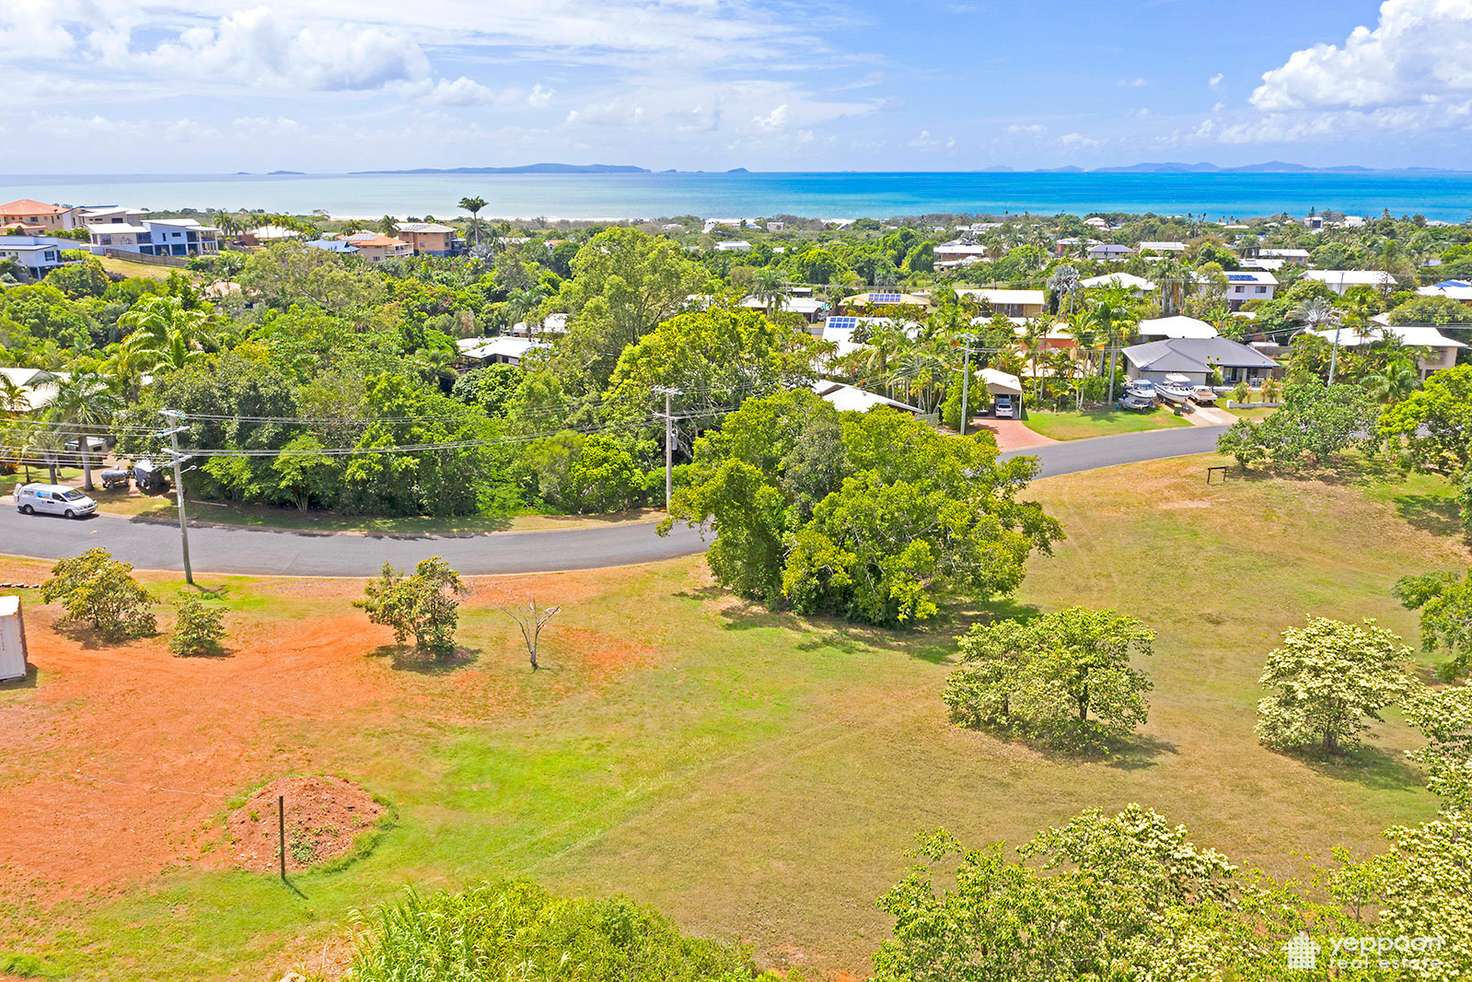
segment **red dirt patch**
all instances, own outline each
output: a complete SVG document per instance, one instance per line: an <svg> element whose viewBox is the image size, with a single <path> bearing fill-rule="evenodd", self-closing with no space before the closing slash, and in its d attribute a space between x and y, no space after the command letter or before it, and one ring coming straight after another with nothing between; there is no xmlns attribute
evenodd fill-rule
<svg viewBox="0 0 1472 982"><path fill-rule="evenodd" d="M279 869L278 842L279 835L278 796L284 796L287 870L303 870L347 854L359 836L372 827L383 813L385 807L357 785L337 777L323 776L283 777L258 791L230 816L227 825L236 861L248 870L269 873Z"/></svg>
<svg viewBox="0 0 1472 982"><path fill-rule="evenodd" d="M596 682L605 680L632 668L650 663L654 654L651 648L630 643L626 640L584 628L557 628L555 624L543 635L540 657L545 663L561 656L576 661L589 679Z"/></svg>

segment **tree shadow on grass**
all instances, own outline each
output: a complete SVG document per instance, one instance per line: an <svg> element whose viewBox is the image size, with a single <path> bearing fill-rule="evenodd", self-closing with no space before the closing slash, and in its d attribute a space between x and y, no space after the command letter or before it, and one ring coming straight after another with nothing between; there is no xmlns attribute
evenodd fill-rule
<svg viewBox="0 0 1472 982"><path fill-rule="evenodd" d="M1411 526L1438 536L1450 538L1461 538L1466 534L1462 524L1459 503L1453 498L1423 494L1400 494L1392 497L1397 514Z"/></svg>
<svg viewBox="0 0 1472 982"><path fill-rule="evenodd" d="M1371 746L1363 746L1339 755L1327 755L1320 752L1304 752L1294 755L1317 774L1338 781L1353 782L1374 790L1402 790L1424 786L1426 778L1403 755Z"/></svg>
<svg viewBox="0 0 1472 982"><path fill-rule="evenodd" d="M96 650L125 647L143 638L158 637L160 631L141 637L108 638L88 623L63 618L55 623L54 630L59 634L75 642L85 650Z"/></svg>
<svg viewBox="0 0 1472 982"><path fill-rule="evenodd" d="M458 646L450 656L440 657L420 652L411 645L385 644L370 650L366 658L386 658L393 670L428 675L442 675L449 674L475 664L481 656L481 649Z"/></svg>

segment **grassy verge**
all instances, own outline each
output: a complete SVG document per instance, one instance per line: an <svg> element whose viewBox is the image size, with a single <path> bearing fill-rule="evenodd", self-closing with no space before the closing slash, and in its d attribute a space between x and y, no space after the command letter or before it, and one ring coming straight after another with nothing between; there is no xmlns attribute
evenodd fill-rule
<svg viewBox="0 0 1472 982"><path fill-rule="evenodd" d="M1118 410L1099 410L1082 412L1029 410L1025 422L1027 426L1042 435L1055 440L1072 440L1191 425L1186 419L1163 407L1149 412L1130 412Z"/></svg>
<svg viewBox="0 0 1472 982"><path fill-rule="evenodd" d="M801 966L812 978L867 971L868 957L888 927L872 900L902 874L915 833L943 825L971 844L1021 839L1086 807L1155 806L1237 861L1297 874L1341 843L1360 853L1382 848L1384 826L1429 818L1434 804L1400 754L1414 739L1394 715L1371 734L1370 748L1343 762L1317 763L1266 752L1252 735L1261 663L1282 629L1311 613L1353 619L1369 616L1412 639L1416 622L1388 594L1400 574L1467 564L1467 549L1407 515L1400 501L1440 494L1431 486L1238 479L1206 488L1196 456L1042 480L1029 492L1060 518L1069 536L1050 557L1036 557L1021 595L993 612L1077 604L1114 607L1141 617L1160 634L1155 657L1140 666L1154 681L1149 722L1130 751L1109 760L1065 759L948 725L939 699L953 636L982 611L953 611L945 624L897 634L751 609L711 588L699 557L616 571L491 581L565 606L547 635L544 672L528 673L510 624L479 594L464 609L460 638L479 658L450 673L410 673L356 653L310 668L378 687L391 712L330 713L319 707L262 716L259 743L289 757L293 768L341 774L381 794L398 808L399 824L350 868L298 876L295 894L268 877L186 865L110 896L41 909L20 896L23 876L0 883L0 948L24 954L75 978L276 977L294 964L316 971L341 965L350 912L397 896L407 882L426 890L524 872L565 893L627 893L672 915L685 930L751 943L763 964ZM263 641L342 616L356 585L229 578L228 600ZM48 676L69 666L44 660L38 688L0 692L0 712L44 698ZM233 665L188 662L204 687Z"/></svg>

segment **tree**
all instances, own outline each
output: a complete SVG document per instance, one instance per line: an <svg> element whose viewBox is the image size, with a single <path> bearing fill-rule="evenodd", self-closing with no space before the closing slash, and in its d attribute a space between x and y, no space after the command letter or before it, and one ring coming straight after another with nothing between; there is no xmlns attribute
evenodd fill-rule
<svg viewBox="0 0 1472 982"><path fill-rule="evenodd" d="M278 496L294 505L300 512L306 512L314 502L322 505L331 501L339 480L339 466L334 459L323 453L324 445L317 435L310 433L300 433L284 444L279 455L271 461L271 471L275 478L275 488Z"/></svg>
<svg viewBox="0 0 1472 982"><path fill-rule="evenodd" d="M1402 443L1415 466L1421 470L1455 476L1467 473L1472 467L1472 364L1463 364L1431 374L1418 389L1401 402L1387 409L1380 419L1379 428L1382 435Z"/></svg>
<svg viewBox="0 0 1472 982"><path fill-rule="evenodd" d="M62 560L53 566L50 578L42 584L42 598L45 603L60 602L68 620L89 623L106 641L119 641L153 634L157 630L152 598L132 576L133 565L114 560L106 549L93 548L72 559Z"/></svg>
<svg viewBox="0 0 1472 982"><path fill-rule="evenodd" d="M1147 718L1146 693L1152 688L1149 679L1130 665L1132 657L1151 655L1155 635L1137 619L1111 611L1071 607L1025 622L1009 620L992 625L978 625L959 640L963 664L948 680L944 696L953 720L964 725L1011 729L1052 742L1082 746L1100 746L1126 737Z"/></svg>
<svg viewBox="0 0 1472 982"><path fill-rule="evenodd" d="M223 622L224 608L208 605L192 594L186 594L177 602L175 630L169 641L170 652L180 657L214 655L220 653L225 631Z"/></svg>
<svg viewBox="0 0 1472 982"><path fill-rule="evenodd" d="M1472 680L1456 686L1420 689L1405 703L1404 710L1407 721L1428 740L1426 746L1407 753L1426 771L1428 788L1447 804L1464 812L1472 807Z"/></svg>
<svg viewBox="0 0 1472 982"><path fill-rule="evenodd" d="M479 247L479 239L480 223L478 217L479 211L483 209L487 203L483 197L477 196L467 196L461 198L458 203L459 208L470 213L471 217L470 225L472 230L474 246Z"/></svg>
<svg viewBox="0 0 1472 982"><path fill-rule="evenodd" d="M544 628L560 611L560 606L540 607L534 598L529 598L525 608L501 608L503 612L515 622L523 638L528 654L532 670L536 671L539 667L539 652L540 636Z"/></svg>
<svg viewBox="0 0 1472 982"><path fill-rule="evenodd" d="M396 641L401 644L413 637L416 650L443 658L454 652L454 636L458 621L458 597L469 592L458 573L441 557L433 556L418 562L413 575L405 576L385 562L378 579L367 583L364 599L354 602L354 606L367 611L371 622L392 627Z"/></svg>
<svg viewBox="0 0 1472 982"><path fill-rule="evenodd" d="M1257 736L1266 745L1287 751L1316 745L1325 753L1338 753L1353 747L1371 719L1380 720L1380 710L1399 701L1412 691L1412 680L1403 667L1411 652L1397 636L1366 619L1360 626L1315 616L1303 627L1284 630L1281 645L1270 653L1260 682L1269 692L1258 704Z"/></svg>
<svg viewBox="0 0 1472 982"><path fill-rule="evenodd" d="M1240 420L1219 438L1218 452L1236 457L1239 465L1246 468L1261 464L1282 469L1291 469L1307 464L1321 464L1336 455L1367 445L1374 440L1380 408L1360 386L1342 384L1326 387L1316 381L1292 383L1285 388L1283 406L1262 421Z"/></svg>
<svg viewBox="0 0 1472 982"><path fill-rule="evenodd" d="M1422 648L1427 653L1442 651L1451 657L1440 669L1444 677L1453 678L1464 674L1472 661L1472 569L1467 574L1439 573L1404 577L1396 583L1392 593L1407 609L1419 610Z"/></svg>
<svg viewBox="0 0 1472 982"><path fill-rule="evenodd" d="M92 478L92 441L100 439L121 403L102 377L93 372L77 372L61 379L57 384L55 395L47 407L47 416L60 429L75 433L83 471L83 487L87 490L95 490Z"/></svg>

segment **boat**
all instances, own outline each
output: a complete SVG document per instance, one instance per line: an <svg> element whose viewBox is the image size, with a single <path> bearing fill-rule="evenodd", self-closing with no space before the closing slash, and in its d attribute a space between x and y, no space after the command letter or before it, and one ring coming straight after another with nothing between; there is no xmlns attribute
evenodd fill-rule
<svg viewBox="0 0 1472 982"><path fill-rule="evenodd" d="M1170 374L1161 382L1154 387L1163 400L1175 405L1184 405L1191 400L1195 388L1187 376L1176 374Z"/></svg>
<svg viewBox="0 0 1472 982"><path fill-rule="evenodd" d="M1194 401L1200 405L1214 405L1217 399L1217 393L1209 386L1202 385L1194 387L1192 397Z"/></svg>
<svg viewBox="0 0 1472 982"><path fill-rule="evenodd" d="M1157 397L1158 393L1153 382L1147 379L1134 379L1125 384L1125 394L1153 402Z"/></svg>

